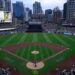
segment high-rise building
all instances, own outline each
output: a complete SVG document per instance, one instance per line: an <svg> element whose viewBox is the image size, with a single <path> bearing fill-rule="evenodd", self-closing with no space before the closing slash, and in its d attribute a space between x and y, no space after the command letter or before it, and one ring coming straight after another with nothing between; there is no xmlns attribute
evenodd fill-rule
<svg viewBox="0 0 75 75"><path fill-rule="evenodd" d="M46 11L45 9L45 15L52 14L52 10L51 9L47 9Z"/></svg>
<svg viewBox="0 0 75 75"><path fill-rule="evenodd" d="M62 13L60 9L57 7L55 9L54 7L53 14L53 19L54 23L57 23L57 25L60 21L62 17Z"/></svg>
<svg viewBox="0 0 75 75"><path fill-rule="evenodd" d="M25 8L25 20L27 21L31 19L32 14L32 10L28 8Z"/></svg>
<svg viewBox="0 0 75 75"><path fill-rule="evenodd" d="M52 14L52 10L51 9L47 9L46 11L45 9L45 17L47 22L51 22L52 20L53 15Z"/></svg>
<svg viewBox="0 0 75 75"><path fill-rule="evenodd" d="M33 14L42 14L43 13L41 4L39 3L41 2L35 2L33 5Z"/></svg>
<svg viewBox="0 0 75 75"><path fill-rule="evenodd" d="M32 10L30 8L29 13L29 17L32 17Z"/></svg>
<svg viewBox="0 0 75 75"><path fill-rule="evenodd" d="M3 0L0 0L0 11L4 9L4 5Z"/></svg>
<svg viewBox="0 0 75 75"><path fill-rule="evenodd" d="M13 16L17 18L24 18L25 16L25 11L24 7L23 2L17 2L13 4Z"/></svg>
<svg viewBox="0 0 75 75"><path fill-rule="evenodd" d="M67 3L64 4L63 15L63 19L66 20L67 16Z"/></svg>
<svg viewBox="0 0 75 75"><path fill-rule="evenodd" d="M0 0L0 10L5 11L11 12L9 11L11 11L11 0Z"/></svg>
<svg viewBox="0 0 75 75"><path fill-rule="evenodd" d="M11 0L5 0L5 11L9 11L7 12L11 11Z"/></svg>
<svg viewBox="0 0 75 75"><path fill-rule="evenodd" d="M75 19L75 0L67 0L67 20L71 20Z"/></svg>

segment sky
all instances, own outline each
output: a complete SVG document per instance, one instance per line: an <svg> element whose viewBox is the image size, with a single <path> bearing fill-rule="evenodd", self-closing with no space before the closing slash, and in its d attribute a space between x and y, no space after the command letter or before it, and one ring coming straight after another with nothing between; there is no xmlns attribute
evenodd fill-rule
<svg viewBox="0 0 75 75"><path fill-rule="evenodd" d="M43 10L48 9L54 9L57 5L62 11L63 7L63 4L68 0L12 0L13 3L17 1L22 1L23 2L25 7L28 7L32 9L33 7L33 3L36 1L40 2L43 9Z"/></svg>

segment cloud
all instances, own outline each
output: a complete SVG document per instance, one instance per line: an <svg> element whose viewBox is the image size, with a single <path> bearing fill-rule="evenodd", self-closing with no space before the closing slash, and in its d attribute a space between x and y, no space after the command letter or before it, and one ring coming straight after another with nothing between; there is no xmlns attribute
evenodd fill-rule
<svg viewBox="0 0 75 75"><path fill-rule="evenodd" d="M12 2L21 1L23 1L25 5L25 7L33 8L32 7L34 2L37 1L41 2L42 7L44 10L47 9L52 9L57 6L59 6L60 9L63 9L63 4L68 0L12 0Z"/></svg>

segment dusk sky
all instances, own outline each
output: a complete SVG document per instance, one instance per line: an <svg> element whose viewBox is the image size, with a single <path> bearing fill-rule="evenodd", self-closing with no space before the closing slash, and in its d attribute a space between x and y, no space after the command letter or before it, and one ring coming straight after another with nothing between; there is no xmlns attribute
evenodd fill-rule
<svg viewBox="0 0 75 75"><path fill-rule="evenodd" d="M63 4L68 0L12 0L12 2L21 1L24 3L25 7L28 7L32 9L33 3L36 1L41 2L41 3L43 10L48 9L54 9L57 5L62 11L63 7Z"/></svg>

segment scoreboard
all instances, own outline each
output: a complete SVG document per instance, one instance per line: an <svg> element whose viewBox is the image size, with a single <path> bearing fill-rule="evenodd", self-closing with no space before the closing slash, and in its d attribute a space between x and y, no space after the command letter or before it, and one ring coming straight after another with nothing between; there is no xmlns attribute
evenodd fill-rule
<svg viewBox="0 0 75 75"><path fill-rule="evenodd" d="M11 5L11 0L0 0L0 23L7 23L12 22L12 18Z"/></svg>

